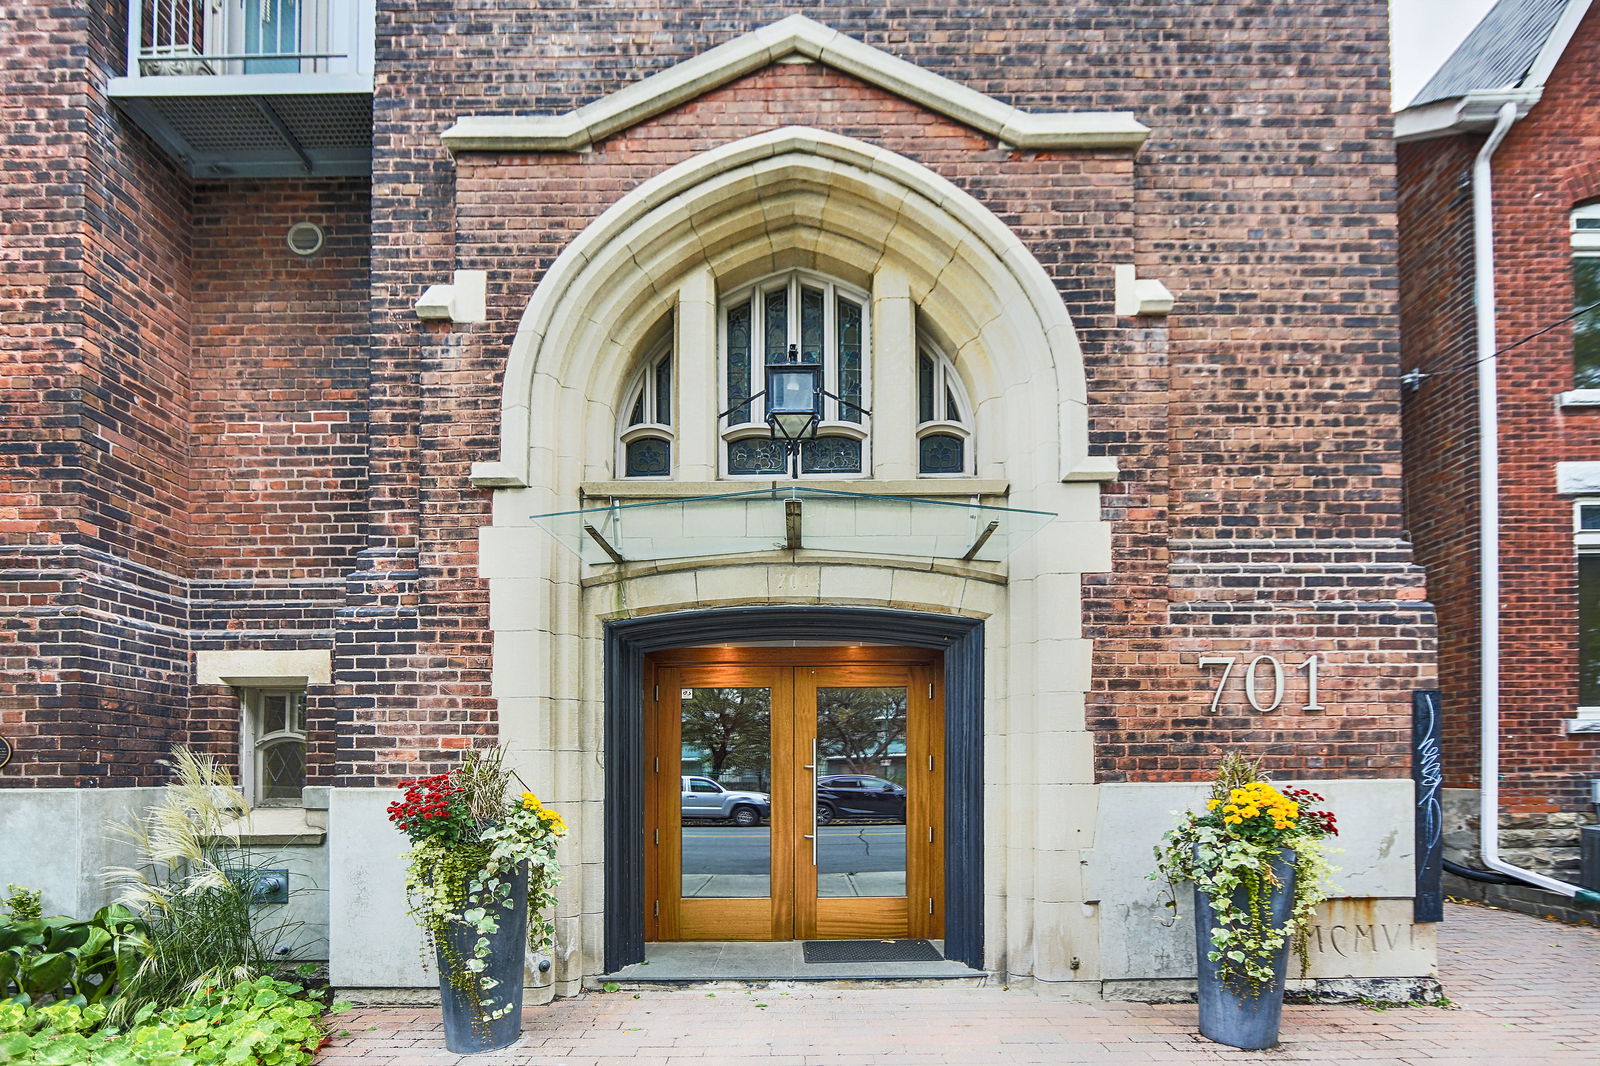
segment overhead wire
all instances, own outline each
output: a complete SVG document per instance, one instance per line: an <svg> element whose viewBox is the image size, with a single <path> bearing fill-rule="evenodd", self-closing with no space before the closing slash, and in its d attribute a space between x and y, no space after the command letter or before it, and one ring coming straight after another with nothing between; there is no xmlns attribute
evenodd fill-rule
<svg viewBox="0 0 1600 1066"><path fill-rule="evenodd" d="M1423 382L1433 378L1446 376L1475 368L1481 363L1492 360L1576 319L1587 313L1600 309L1600 300L1579 309L1556 321L1495 351L1489 355L1439 370L1428 371L1412 370L1405 372L1401 378L1402 384L1414 391L1420 388Z"/></svg>

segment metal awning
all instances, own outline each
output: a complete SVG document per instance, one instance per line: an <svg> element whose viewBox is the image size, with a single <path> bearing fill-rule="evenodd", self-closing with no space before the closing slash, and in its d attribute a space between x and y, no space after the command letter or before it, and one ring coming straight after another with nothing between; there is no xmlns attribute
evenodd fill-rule
<svg viewBox="0 0 1600 1066"><path fill-rule="evenodd" d="M895 556L991 562L1001 561L1057 515L1050 512L991 506L971 502L848 492L811 487L791 486L531 515L534 522L586 562L595 564L640 562L798 549L854 555Z"/></svg>

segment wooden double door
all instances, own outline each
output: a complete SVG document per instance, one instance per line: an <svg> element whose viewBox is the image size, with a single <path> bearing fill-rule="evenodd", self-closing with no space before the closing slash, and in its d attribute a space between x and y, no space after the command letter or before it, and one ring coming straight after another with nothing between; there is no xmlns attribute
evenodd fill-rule
<svg viewBox="0 0 1600 1066"><path fill-rule="evenodd" d="M926 650L885 647L785 648L690 648L651 656L646 666L646 940L842 939L943 935L944 778L942 670Z"/></svg>

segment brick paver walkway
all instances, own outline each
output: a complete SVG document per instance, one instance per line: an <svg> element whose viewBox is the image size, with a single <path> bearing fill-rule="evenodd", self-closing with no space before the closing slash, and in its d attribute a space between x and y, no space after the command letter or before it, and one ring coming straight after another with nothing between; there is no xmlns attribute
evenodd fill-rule
<svg viewBox="0 0 1600 1066"><path fill-rule="evenodd" d="M1286 1006L1280 1048L1260 1053L1225 1049L1197 1036L1195 1006L1118 1003L1079 1005L1004 989L940 988L849 990L657 991L592 994L529 1010L522 1042L501 1052L462 1058L445 1052L437 1009L361 1009L337 1019L350 1036L337 1038L318 1058L319 1066L819 1066L986 1064L1157 1064L1310 1062L1335 1066L1378 1064L1433 1066L1486 1063L1530 1065L1600 1062L1600 930L1567 926L1497 910L1450 905L1439 932L1442 980L1455 1007L1370 1009L1359 1006Z"/></svg>

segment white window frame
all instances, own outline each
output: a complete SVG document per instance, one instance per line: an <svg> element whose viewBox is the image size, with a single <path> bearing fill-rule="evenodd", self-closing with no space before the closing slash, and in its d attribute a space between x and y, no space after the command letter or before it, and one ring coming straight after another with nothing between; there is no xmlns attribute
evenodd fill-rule
<svg viewBox="0 0 1600 1066"><path fill-rule="evenodd" d="M253 686L239 688L240 705L242 790L253 807L303 807L304 781L300 799L268 798L261 796L263 747L271 743L287 739L297 739L304 746L308 746L305 725L306 688L302 686ZM299 698L301 711L301 728L296 730L289 728L262 733L265 698L278 695Z"/></svg>
<svg viewBox="0 0 1600 1066"><path fill-rule="evenodd" d="M752 394L763 392L766 378L764 299L751 299L787 286L788 337L797 344L800 331L800 285L824 290L823 389L838 395L837 296L842 296L860 305L862 316L860 407L872 408L871 298L869 292L823 274L803 269L791 269L767 276L739 288L719 301L717 318L716 409L720 412L730 407L726 390L729 367L727 316L729 309L743 302L752 302L750 377ZM861 422L846 421L837 417L840 402L824 397L824 417L819 424L817 437L840 436L862 441L862 459L860 472L801 473L803 479L830 480L858 480L872 477L871 418L863 413ZM789 474L730 474L728 466L728 445L743 438L771 436L765 421L766 405L764 396L751 404L751 420L735 424L719 419L718 470L720 479L740 481L771 481Z"/></svg>
<svg viewBox="0 0 1600 1066"><path fill-rule="evenodd" d="M677 412L681 407L683 380L680 358L676 358L671 331L649 348L648 353L624 394L619 410L616 454L614 458L616 477L620 480L645 482L671 480L680 466L681 459L674 427ZM630 476L627 471L627 446L643 437L666 441L670 449L668 468L666 474ZM659 421L656 369L664 359L670 360L672 395L669 399L668 421ZM642 396L646 418L642 423L630 424L629 419Z"/></svg>
<svg viewBox="0 0 1600 1066"><path fill-rule="evenodd" d="M974 442L971 426L973 411L970 399L953 361L932 341L919 335L917 347L917 361L914 366L911 401L918 420L916 430L916 464L919 478L953 478L970 477L975 469ZM963 467L961 471L943 472L923 472L921 468L921 440L932 434L957 436L963 439ZM933 395L933 419L921 421L921 359L928 357L934 366ZM948 397L952 392L961 409L958 418L952 418L948 409Z"/></svg>

